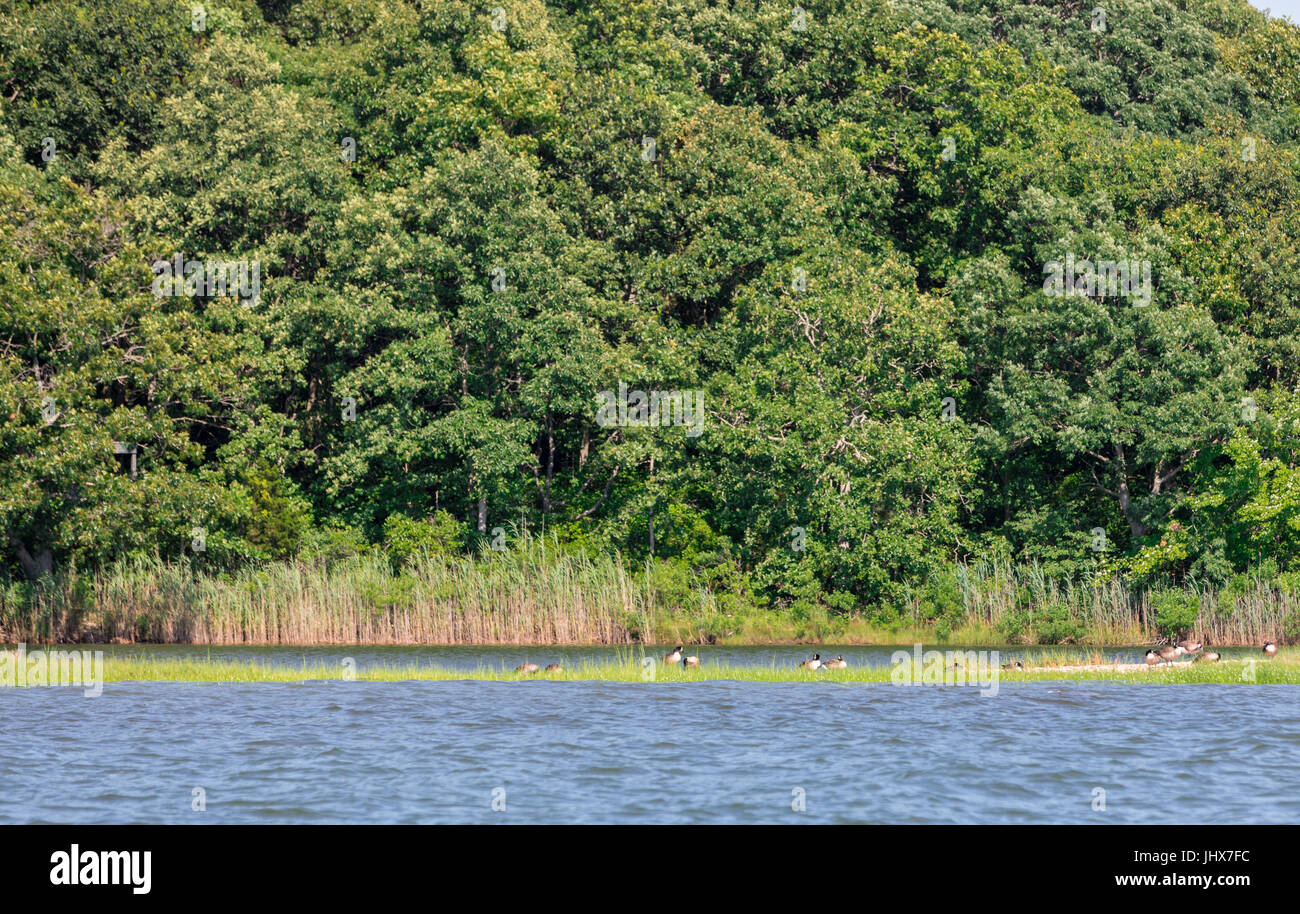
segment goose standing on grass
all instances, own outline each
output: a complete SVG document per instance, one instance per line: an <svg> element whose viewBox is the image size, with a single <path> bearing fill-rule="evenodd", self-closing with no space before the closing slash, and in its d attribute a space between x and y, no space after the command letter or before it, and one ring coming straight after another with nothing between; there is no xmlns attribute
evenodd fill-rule
<svg viewBox="0 0 1300 914"><path fill-rule="evenodd" d="M515 673L530 674L538 672L540 668L537 664L525 662L515 669Z"/></svg>
<svg viewBox="0 0 1300 914"><path fill-rule="evenodd" d="M836 659L824 661L823 666L828 669L846 669L848 665L840 654Z"/></svg>
<svg viewBox="0 0 1300 914"><path fill-rule="evenodd" d="M1184 648L1175 645L1162 647L1158 652L1159 659L1167 663L1172 663L1178 657L1187 652Z"/></svg>
<svg viewBox="0 0 1300 914"><path fill-rule="evenodd" d="M800 668L806 668L812 670L818 670L823 666L823 662L820 658L820 653L815 653L814 658L807 660L800 664Z"/></svg>
<svg viewBox="0 0 1300 914"><path fill-rule="evenodd" d="M683 658L682 650L682 646L678 645L671 653L664 655L663 660L663 664L671 666L681 662Z"/></svg>
<svg viewBox="0 0 1300 914"><path fill-rule="evenodd" d="M1268 656L1275 656L1278 650L1276 644L1271 641L1265 641L1262 647L1262 652Z"/></svg>
<svg viewBox="0 0 1300 914"><path fill-rule="evenodd" d="M545 673L556 673L563 672L563 667L557 663L553 663L548 665L545 669Z"/></svg>
<svg viewBox="0 0 1300 914"><path fill-rule="evenodd" d="M699 667L700 661L698 656L690 655L683 657L682 664L684 668Z"/></svg>
<svg viewBox="0 0 1300 914"><path fill-rule="evenodd" d="M1153 666L1162 662L1160 655L1155 651L1149 649L1144 656L1144 660L1147 665Z"/></svg>
<svg viewBox="0 0 1300 914"><path fill-rule="evenodd" d="M1221 659L1221 655L1218 652L1208 651L1197 655L1193 662L1217 662Z"/></svg>
<svg viewBox="0 0 1300 914"><path fill-rule="evenodd" d="M1201 641L1189 640L1178 641L1175 646L1182 648L1187 653L1195 653L1200 651L1203 645Z"/></svg>

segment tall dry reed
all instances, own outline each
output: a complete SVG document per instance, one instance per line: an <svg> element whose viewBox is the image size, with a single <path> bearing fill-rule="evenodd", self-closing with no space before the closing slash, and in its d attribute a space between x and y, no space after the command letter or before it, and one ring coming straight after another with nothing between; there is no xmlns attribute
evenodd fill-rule
<svg viewBox="0 0 1300 914"><path fill-rule="evenodd" d="M668 606L643 573L629 570L619 555L575 552L550 539L523 536L511 550L473 555L421 555L397 571L382 553L366 553L329 565L319 561L272 563L220 574L198 572L187 564L148 560L122 562L89 575L70 570L43 583L0 586L0 641L69 641L288 644L398 643L422 644L609 644L677 638L708 637L711 630L722 640L808 640L785 614L755 608L744 620L723 616L715 599L704 593L696 607ZM869 640L889 639L894 628L954 641L1070 641L1095 644L1144 643L1169 635L1157 625L1150 591L1112 580L1057 580L1033 565L977 562L957 566L925 586L909 588L897 622L871 634ZM1300 641L1300 592L1277 581L1243 577L1224 589L1184 587L1199 609L1189 633L1218 645ZM859 618L827 617L814 635L821 640L854 639ZM940 619L934 596L961 617Z"/></svg>
<svg viewBox="0 0 1300 914"><path fill-rule="evenodd" d="M619 556L573 553L543 539L530 539L510 551L469 556L421 555L398 571L380 554L359 555L331 566L310 562L273 563L220 575L200 573L186 565L150 560L123 561L89 577L70 572L39 586L13 585L0 595L0 631L7 640L291 644L375 643L482 644L574 643L612 644L653 637L655 611L642 576L627 571Z"/></svg>

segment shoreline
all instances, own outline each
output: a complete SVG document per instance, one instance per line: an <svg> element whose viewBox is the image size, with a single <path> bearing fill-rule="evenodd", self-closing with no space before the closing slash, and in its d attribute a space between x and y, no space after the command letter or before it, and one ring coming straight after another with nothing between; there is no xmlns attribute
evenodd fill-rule
<svg viewBox="0 0 1300 914"><path fill-rule="evenodd" d="M102 658L102 682L255 683L482 681L499 682L620 682L652 684L730 681L763 683L826 682L845 684L896 684L894 666L868 666L812 671L796 666L751 666L707 663L694 669L645 663L643 658L631 657L602 662L583 662L556 672L519 673L511 669L482 667L467 670L436 666L369 666L318 663L293 665L240 661L109 656ZM1130 663L1040 665L1017 670L983 669L978 675L1004 683L1047 681L1109 681L1166 684L1300 684L1300 653L1267 659L1235 658L1213 663L1176 662L1153 667ZM950 666L940 680L903 683L936 686L977 684L976 669L954 671ZM38 683L21 687L41 687Z"/></svg>

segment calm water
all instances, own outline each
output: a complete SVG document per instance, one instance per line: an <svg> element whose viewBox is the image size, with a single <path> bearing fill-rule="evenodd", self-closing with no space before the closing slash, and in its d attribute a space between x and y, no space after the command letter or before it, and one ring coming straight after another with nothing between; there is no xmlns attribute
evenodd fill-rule
<svg viewBox="0 0 1300 914"><path fill-rule="evenodd" d="M292 684L110 683L98 700L71 689L33 688L0 691L0 823L354 823L615 823L1011 823L1300 822L1300 691L1288 686L1031 683L1002 685L996 697L982 698L974 688L794 683L339 682ZM493 652L493 664L578 657L581 651ZM485 659L462 647L451 654L474 667ZM282 650L259 653L298 664L302 654ZM1097 787L1106 790L1106 812L1090 809ZM206 792L206 812L191 810L196 787ZM334 655L365 657L370 649L352 648ZM801 790L807 811L791 810Z"/></svg>

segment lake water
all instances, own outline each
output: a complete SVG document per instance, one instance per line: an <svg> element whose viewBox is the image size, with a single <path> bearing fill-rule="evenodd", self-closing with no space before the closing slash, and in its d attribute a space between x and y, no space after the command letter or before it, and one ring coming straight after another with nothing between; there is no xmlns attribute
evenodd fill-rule
<svg viewBox="0 0 1300 914"><path fill-rule="evenodd" d="M1032 683L1002 684L996 697L981 697L976 689L821 683L613 683L528 681L342 682L287 684L110 683L98 699L64 687L0 690L0 823L619 823L1300 823L1300 692L1291 686ZM581 649L308 649L312 663L329 656L394 660L396 654L429 655L475 667L578 659ZM300 664L303 651L238 648L212 653ZM1098 788L1105 791L1105 811L1093 810ZM207 810L195 811L197 789Z"/></svg>

